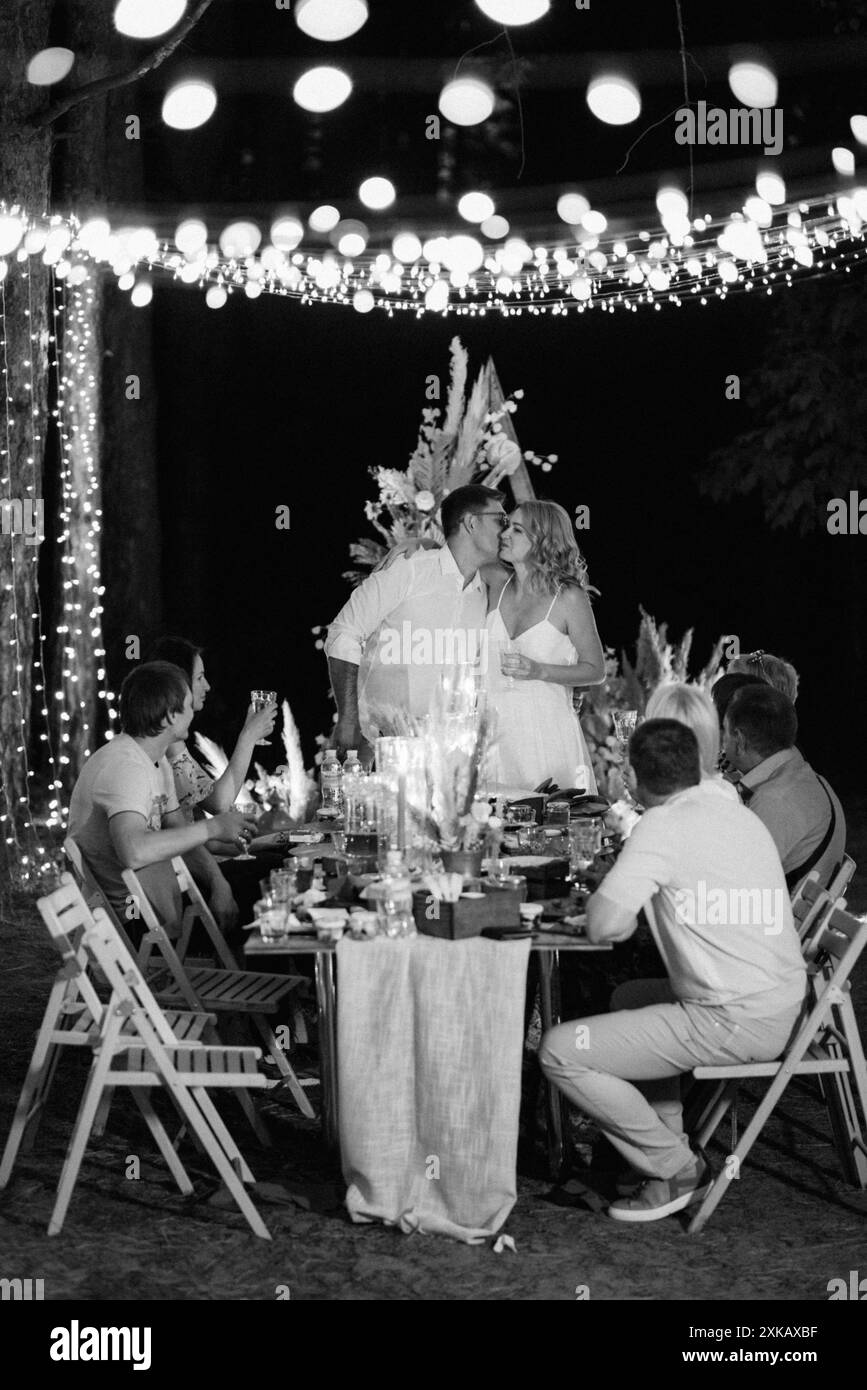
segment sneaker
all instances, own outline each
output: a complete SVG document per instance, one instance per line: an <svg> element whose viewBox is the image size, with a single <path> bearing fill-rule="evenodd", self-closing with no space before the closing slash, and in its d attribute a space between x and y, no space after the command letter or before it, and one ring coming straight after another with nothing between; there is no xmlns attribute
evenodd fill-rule
<svg viewBox="0 0 867 1390"><path fill-rule="evenodd" d="M632 1168L623 1168L617 1175L615 1181L615 1189L619 1197L633 1197L647 1180L647 1175L643 1174Z"/></svg>
<svg viewBox="0 0 867 1390"><path fill-rule="evenodd" d="M635 1195L617 1200L608 1207L608 1215L616 1220L627 1222L648 1222L663 1218L703 1200L712 1185L712 1177L706 1164L699 1160L670 1179L652 1178L645 1180Z"/></svg>

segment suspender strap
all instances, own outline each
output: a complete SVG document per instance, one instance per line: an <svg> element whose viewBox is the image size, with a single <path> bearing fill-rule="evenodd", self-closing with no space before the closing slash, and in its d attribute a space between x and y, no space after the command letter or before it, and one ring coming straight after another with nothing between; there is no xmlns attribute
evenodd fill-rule
<svg viewBox="0 0 867 1390"><path fill-rule="evenodd" d="M800 880L817 864L827 850L836 827L836 814L833 802L826 784L822 778L817 775L817 779L825 792L828 799L831 811L831 818L824 836L819 844L803 863L785 875L785 880L790 894Z"/></svg>

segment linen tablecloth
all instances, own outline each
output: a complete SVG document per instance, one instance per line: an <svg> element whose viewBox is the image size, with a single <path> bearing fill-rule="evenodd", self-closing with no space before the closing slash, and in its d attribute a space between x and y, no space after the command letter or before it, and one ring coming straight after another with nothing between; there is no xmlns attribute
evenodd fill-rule
<svg viewBox="0 0 867 1390"><path fill-rule="evenodd" d="M500 1230L516 1201L516 1167L525 990L530 941L498 942L480 938L454 942L419 935L405 940L340 941L338 945L338 1059L340 1138L347 1207L354 1222L381 1220L404 1230L442 1233L475 1244Z"/></svg>

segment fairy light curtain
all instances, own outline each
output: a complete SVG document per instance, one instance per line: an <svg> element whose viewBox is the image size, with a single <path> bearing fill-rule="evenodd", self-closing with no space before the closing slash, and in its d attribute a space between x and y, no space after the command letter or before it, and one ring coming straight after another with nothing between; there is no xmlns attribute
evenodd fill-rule
<svg viewBox="0 0 867 1390"><path fill-rule="evenodd" d="M6 275L0 281L0 399L0 500L3 522L0 544L8 548L8 574L4 586L0 640L13 651L14 688L1 694L12 706L10 725L18 731L14 746L0 758L0 825L7 867L15 871L21 884L37 882L54 868L55 831L66 823L65 801L76 771L69 753L73 741L84 758L94 749L99 732L92 711L103 700L109 736L115 715L104 664L99 544L101 515L97 443L99 392L97 329L99 286L92 277L71 285L51 275L51 328L48 337L51 414L33 378L38 335L32 308L26 310L30 354L19 362L10 362ZM40 549L56 524L45 513L40 484L41 459L53 429L59 472L60 505L53 542L59 546L62 602L54 634L47 634L39 583L24 584L25 568L39 565ZM12 475L13 441L26 432L26 471L17 481ZM34 781L46 787L47 816L37 814L33 802ZM32 306L32 282L26 259L15 264ZM26 662L32 667L32 705L29 709L23 677ZM24 410L16 399L12 378L29 402ZM13 776L11 759L18 760L19 778ZM22 599L28 592L36 597L25 604ZM42 744L42 757L30 758Z"/></svg>

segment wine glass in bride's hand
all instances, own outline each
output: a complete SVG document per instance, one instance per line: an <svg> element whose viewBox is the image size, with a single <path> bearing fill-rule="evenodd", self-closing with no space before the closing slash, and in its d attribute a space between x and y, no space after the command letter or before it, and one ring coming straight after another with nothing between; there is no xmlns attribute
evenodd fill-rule
<svg viewBox="0 0 867 1390"><path fill-rule="evenodd" d="M257 712L265 708L272 703L276 704L277 696L277 691L257 690L251 690L251 701L253 709ZM255 746L270 746L270 739L258 739Z"/></svg>
<svg viewBox="0 0 867 1390"><path fill-rule="evenodd" d="M520 664L521 655L518 649L511 645L505 645L501 648L500 657L500 666L501 672L507 679L509 686L514 686L514 671Z"/></svg>

